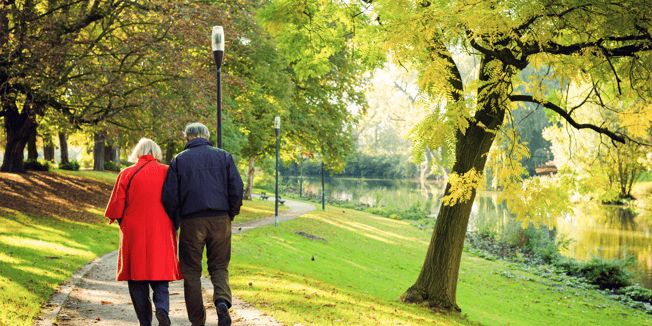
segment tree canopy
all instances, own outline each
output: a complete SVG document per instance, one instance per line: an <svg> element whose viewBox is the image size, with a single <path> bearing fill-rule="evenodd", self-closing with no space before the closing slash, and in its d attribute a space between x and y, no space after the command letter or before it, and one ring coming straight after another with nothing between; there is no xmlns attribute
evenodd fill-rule
<svg viewBox="0 0 652 326"><path fill-rule="evenodd" d="M417 70L422 101L431 107L431 113L413 129L412 137L418 158L424 148L443 148L442 157L452 171L422 270L415 283L401 298L406 302L425 302L438 307L459 309L456 303L456 287L463 242L474 196L483 179L483 172L488 159L499 184L503 187L502 197L525 223L549 224L552 217L568 209L566 193L538 179L523 180L526 170L518 163L530 154L515 132L509 129L521 102L539 105L574 128L591 130L615 143L624 143L647 131L652 117L649 113L652 28L647 18L652 7L650 1L609 2L585 0L505 1L411 1L369 0L336 2L276 0L267 17L270 25L286 29L283 37L276 37L281 45L300 39L315 40L312 52L303 59L306 74L317 73L325 61L320 59L320 53L343 47L355 48L362 62L374 62L379 59L378 52L387 53L394 62ZM589 103L618 116L620 124L610 125L583 120L577 109ZM589 85L580 99L552 97L550 84ZM473 57L477 65L471 72L462 70L461 53ZM529 66L533 73L529 75L522 74ZM507 146L491 146L496 142ZM351 38L348 31L356 31ZM342 25L353 26L343 30Z"/></svg>

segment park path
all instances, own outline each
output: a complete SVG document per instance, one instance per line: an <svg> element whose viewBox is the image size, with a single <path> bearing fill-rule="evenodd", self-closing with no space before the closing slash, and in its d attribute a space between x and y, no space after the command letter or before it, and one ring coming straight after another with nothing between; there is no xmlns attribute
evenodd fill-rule
<svg viewBox="0 0 652 326"><path fill-rule="evenodd" d="M44 308L41 316L34 322L34 326L77 326L86 325L109 326L138 326L138 322L130 299L126 282L114 281L118 255L116 250L90 261L79 270L55 292ZM231 313L234 326L279 326L283 324L268 316L248 303L238 298L236 292L233 297ZM172 325L185 326L191 325L187 318L183 293L183 281L170 282L170 317ZM296 218L315 209L313 205L290 200L286 200L284 204L291 209L279 214L279 221L282 222ZM212 285L209 279L202 276L201 278L207 315L206 325L216 325L218 320L212 301ZM274 215L266 218L232 225L232 234L238 234L260 226L274 225ZM156 317L151 324L157 325ZM273 201L274 197L267 199Z"/></svg>

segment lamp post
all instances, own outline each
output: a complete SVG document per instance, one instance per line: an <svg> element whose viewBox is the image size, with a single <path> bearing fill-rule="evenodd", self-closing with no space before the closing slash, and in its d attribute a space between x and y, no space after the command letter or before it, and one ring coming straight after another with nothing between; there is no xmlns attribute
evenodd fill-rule
<svg viewBox="0 0 652 326"><path fill-rule="evenodd" d="M302 191L303 177L302 173L303 163L303 157L301 157L300 166L300 200L302 197Z"/></svg>
<svg viewBox="0 0 652 326"><path fill-rule="evenodd" d="M222 149L222 138L221 125L222 121L221 114L221 67L224 54L224 32L222 26L213 26L212 31L212 49L217 69L217 147Z"/></svg>
<svg viewBox="0 0 652 326"><path fill-rule="evenodd" d="M278 186L278 173L279 151L279 138L280 124L281 124L279 116L276 116L274 121L274 125L276 136L276 171L275 194L275 226L279 226L278 215L279 217L278 208L279 199Z"/></svg>
<svg viewBox="0 0 652 326"><path fill-rule="evenodd" d="M322 210L325 211L325 194L324 175L324 167L323 156L322 158L321 167L322 185Z"/></svg>

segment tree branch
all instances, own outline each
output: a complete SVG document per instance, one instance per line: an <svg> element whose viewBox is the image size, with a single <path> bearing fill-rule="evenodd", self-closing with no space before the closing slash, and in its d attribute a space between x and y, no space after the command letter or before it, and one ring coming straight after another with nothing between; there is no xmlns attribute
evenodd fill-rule
<svg viewBox="0 0 652 326"><path fill-rule="evenodd" d="M616 141L625 144L626 138L623 136L615 133L611 131L606 128L599 127L592 124L581 124L577 122L570 116L568 112L564 111L561 107L549 102L544 102L536 99L531 95L510 95L509 98L512 101L529 102L539 104L552 111L556 113L563 118L572 126L576 129L590 129L607 136L613 140L611 141Z"/></svg>

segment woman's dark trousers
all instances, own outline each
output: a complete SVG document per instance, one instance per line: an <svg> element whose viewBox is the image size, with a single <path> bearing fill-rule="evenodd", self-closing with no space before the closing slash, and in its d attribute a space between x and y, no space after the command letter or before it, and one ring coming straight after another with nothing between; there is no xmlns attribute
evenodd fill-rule
<svg viewBox="0 0 652 326"><path fill-rule="evenodd" d="M152 308L149 293L149 289L151 286L153 293L153 299L155 307L157 311L162 311L167 318L169 310L169 281L135 281L129 280L128 283L129 291L134 308L141 326L151 326L152 316Z"/></svg>

